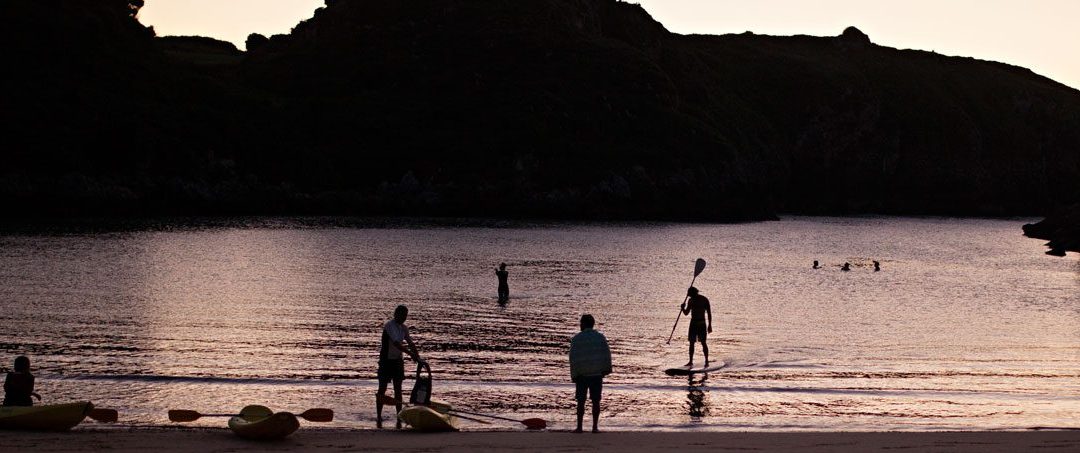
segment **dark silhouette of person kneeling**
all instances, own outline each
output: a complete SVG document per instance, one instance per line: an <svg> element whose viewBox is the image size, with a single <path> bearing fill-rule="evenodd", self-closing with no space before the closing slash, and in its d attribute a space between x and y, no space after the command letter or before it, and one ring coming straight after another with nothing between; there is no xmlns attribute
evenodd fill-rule
<svg viewBox="0 0 1080 453"><path fill-rule="evenodd" d="M595 320L591 314L583 314L580 320L580 333L576 334L571 340L569 355L571 378L576 385L577 417L577 427L574 433L581 433L585 407L585 401L587 394L592 402L592 415L593 425L592 432L598 433L598 422L603 381L603 377L612 372L612 366L610 349L605 336L598 331L594 330Z"/></svg>
<svg viewBox="0 0 1080 453"><path fill-rule="evenodd" d="M24 356L20 356L15 359L14 366L14 371L7 373L4 385L5 396L2 405L5 406L32 406L33 404L31 397L41 400L40 395L34 392L35 379L30 370L30 360Z"/></svg>

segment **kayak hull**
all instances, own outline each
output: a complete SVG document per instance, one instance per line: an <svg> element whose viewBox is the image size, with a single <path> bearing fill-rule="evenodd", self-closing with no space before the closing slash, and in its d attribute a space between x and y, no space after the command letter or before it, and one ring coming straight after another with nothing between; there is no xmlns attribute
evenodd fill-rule
<svg viewBox="0 0 1080 453"><path fill-rule="evenodd" d="M294 414L287 412L272 413L269 409L258 406L266 411L254 410L249 410L252 406L243 408L240 416L230 418L228 425L233 432L243 438L255 440L277 440L288 436L299 428L299 421Z"/></svg>
<svg viewBox="0 0 1080 453"><path fill-rule="evenodd" d="M398 419L412 427L414 430L424 432L438 432L457 431L456 423L457 419L451 414L447 413L452 406L444 403L431 402L431 406L412 406L404 409L398 413Z"/></svg>
<svg viewBox="0 0 1080 453"><path fill-rule="evenodd" d="M9 430L54 431L67 431L81 423L94 407L89 401L65 404L19 407L5 406L0 408L0 429Z"/></svg>

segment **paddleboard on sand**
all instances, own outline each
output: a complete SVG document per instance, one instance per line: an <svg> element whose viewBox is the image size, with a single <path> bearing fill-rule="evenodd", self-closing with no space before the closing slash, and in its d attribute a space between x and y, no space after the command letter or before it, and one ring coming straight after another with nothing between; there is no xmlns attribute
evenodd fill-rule
<svg viewBox="0 0 1080 453"><path fill-rule="evenodd" d="M724 367L726 363L722 361L713 361L708 364L708 366L701 365L672 367L664 370L665 374L673 376L684 376L709 372L718 370Z"/></svg>

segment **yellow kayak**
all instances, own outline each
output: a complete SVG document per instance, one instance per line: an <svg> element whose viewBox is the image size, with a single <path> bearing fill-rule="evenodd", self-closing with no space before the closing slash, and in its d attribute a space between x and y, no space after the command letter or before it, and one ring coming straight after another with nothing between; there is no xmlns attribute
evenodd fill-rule
<svg viewBox="0 0 1080 453"><path fill-rule="evenodd" d="M417 431L431 432L450 431L458 431L456 426L457 420L452 414L448 413L452 406L448 404L433 401L429 406L412 406L404 409L398 413L398 418L403 422L407 424Z"/></svg>
<svg viewBox="0 0 1080 453"><path fill-rule="evenodd" d="M247 439L264 440L281 439L295 432L299 427L299 421L294 414L287 412L276 413L264 406L251 405L243 408L238 416L232 417L228 423L229 428L238 435Z"/></svg>
<svg viewBox="0 0 1080 453"><path fill-rule="evenodd" d="M7 406L0 407L0 429L13 430L63 431L69 430L83 421L93 408L93 404L89 402L21 407Z"/></svg>

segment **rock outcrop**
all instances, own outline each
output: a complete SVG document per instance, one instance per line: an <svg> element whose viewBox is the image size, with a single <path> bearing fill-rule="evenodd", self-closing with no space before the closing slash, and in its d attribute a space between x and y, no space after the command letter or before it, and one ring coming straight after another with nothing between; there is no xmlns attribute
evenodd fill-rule
<svg viewBox="0 0 1080 453"><path fill-rule="evenodd" d="M1073 206L1059 210L1039 223L1024 225L1023 230L1027 236L1035 238L1049 240L1047 254L1057 256L1064 256L1070 251L1080 253L1080 203Z"/></svg>

